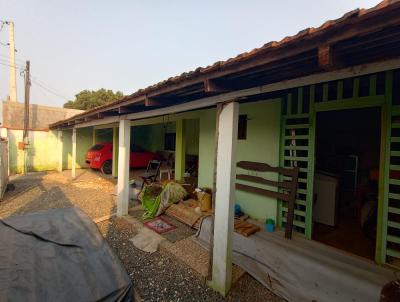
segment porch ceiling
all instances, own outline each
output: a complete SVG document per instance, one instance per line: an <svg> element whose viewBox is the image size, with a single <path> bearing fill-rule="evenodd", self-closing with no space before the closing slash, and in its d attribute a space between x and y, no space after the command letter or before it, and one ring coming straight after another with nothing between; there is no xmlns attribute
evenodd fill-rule
<svg viewBox="0 0 400 302"><path fill-rule="evenodd" d="M231 92L306 76L330 70L340 69L362 64L399 57L400 49L400 0L382 1L376 7L366 10L354 10L335 20L326 22L318 28L308 28L291 37L287 37L280 41L267 43L262 47L223 62L217 62L210 66L186 73L180 75L138 91L117 101L85 112L68 119L60 121L49 126L54 129L70 128L78 124L84 124L90 121L97 120L106 122L107 118L134 113L144 112L194 101Z"/></svg>

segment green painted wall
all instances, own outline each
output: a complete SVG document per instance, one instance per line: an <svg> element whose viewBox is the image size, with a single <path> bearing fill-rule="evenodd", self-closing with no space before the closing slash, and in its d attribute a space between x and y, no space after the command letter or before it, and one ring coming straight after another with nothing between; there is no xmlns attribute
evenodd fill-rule
<svg viewBox="0 0 400 302"><path fill-rule="evenodd" d="M248 119L247 126L247 140L238 140L237 151L237 161L247 160L252 161L264 162L274 166L279 166L280 117L280 113L281 105L279 100L269 100L261 102L240 105L240 114L247 114ZM204 112L200 117L199 174L199 178L198 182L200 187L212 187L213 181L215 150L215 109L211 109ZM235 195L236 203L240 204L244 212L253 218L265 221L266 218L272 218L276 220L277 210L277 200L241 191L236 191ZM259 176L266 176L270 179L276 179L278 175L262 175L260 172Z"/></svg>
<svg viewBox="0 0 400 302"><path fill-rule="evenodd" d="M30 147L27 153L27 158L28 172L38 171L53 170L57 168L58 159L57 154L54 150L57 150L57 133L52 131L47 132L45 131L30 131L29 134ZM23 138L23 130L12 130L8 129L9 147L9 156L10 160L9 164L10 170L10 174L17 174L23 172L24 162L24 151L18 149L18 142L22 142Z"/></svg>
<svg viewBox="0 0 400 302"><path fill-rule="evenodd" d="M268 163L272 166L279 166L280 130L280 115L281 105L280 100L268 100L268 101L246 104L241 104L239 110L241 114L246 114L248 119L247 124L247 140L238 140L237 151L237 161L242 161L244 160ZM236 202L240 205L244 212L253 218L265 221L266 218L273 218L276 222L277 214L277 200L259 195L236 190ZM273 180L277 180L277 174L259 173L257 175ZM237 172L241 173L245 172L238 168ZM251 186L256 186L252 182Z"/></svg>
<svg viewBox="0 0 400 302"><path fill-rule="evenodd" d="M215 155L215 138L216 116L216 109L210 109L205 111L201 114L199 126L199 130L200 134L199 139L199 158L198 185L201 187L207 187L212 188L213 186L214 161Z"/></svg>
<svg viewBox="0 0 400 302"><path fill-rule="evenodd" d="M93 136L93 127L89 127L85 128L77 128L77 163L76 168L84 168L88 166L85 162L85 156L88 149L92 146ZM63 133L63 169L71 169L72 165L72 130L64 130Z"/></svg>
<svg viewBox="0 0 400 302"><path fill-rule="evenodd" d="M186 154L189 155L198 155L199 153L199 139L200 123L199 119L188 119L186 120L185 121L185 132L186 150Z"/></svg>
<svg viewBox="0 0 400 302"><path fill-rule="evenodd" d="M96 129L95 134L96 143L97 142L112 142L113 136L113 132L112 128L108 128L106 129Z"/></svg>

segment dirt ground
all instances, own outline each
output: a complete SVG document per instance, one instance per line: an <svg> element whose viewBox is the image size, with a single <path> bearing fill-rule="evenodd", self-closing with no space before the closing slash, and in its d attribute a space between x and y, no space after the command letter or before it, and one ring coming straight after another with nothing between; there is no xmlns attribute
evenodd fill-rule
<svg viewBox="0 0 400 302"><path fill-rule="evenodd" d="M122 219L115 218L98 223L99 230L122 261L142 301L284 301L269 291L249 275L245 274L235 285L226 300L207 286L199 275L180 260L161 250L151 254L135 248L129 240L134 236L136 231L133 225ZM116 207L114 193L116 180L89 170L77 170L77 178L72 182L69 171L62 172L32 173L25 176L12 177L10 182L15 188L7 192L0 204L0 218L54 208L77 206L94 219L106 216L116 212Z"/></svg>

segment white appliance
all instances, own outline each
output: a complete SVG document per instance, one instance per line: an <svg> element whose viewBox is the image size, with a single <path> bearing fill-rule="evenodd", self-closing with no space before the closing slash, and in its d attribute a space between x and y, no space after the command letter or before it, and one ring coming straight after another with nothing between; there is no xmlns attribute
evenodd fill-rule
<svg viewBox="0 0 400 302"><path fill-rule="evenodd" d="M316 172L314 179L314 194L313 217L313 221L331 226L336 226L337 195L338 183L338 178L334 175L326 173Z"/></svg>

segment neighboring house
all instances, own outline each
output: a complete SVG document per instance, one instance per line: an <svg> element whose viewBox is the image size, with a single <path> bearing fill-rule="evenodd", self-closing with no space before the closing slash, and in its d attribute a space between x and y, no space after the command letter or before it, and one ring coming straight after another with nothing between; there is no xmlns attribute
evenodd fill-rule
<svg viewBox="0 0 400 302"><path fill-rule="evenodd" d="M29 172L36 171L55 170L58 166L58 157L53 153L57 148L58 141L56 135L49 128L49 124L68 118L83 112L82 110L69 109L45 106L33 104L29 106L29 123L28 134L30 143L27 149L27 167ZM24 117L24 104L16 102L4 101L0 103L0 136L8 139L9 143L9 168L10 174L14 174L23 172L24 166L24 151L18 148L18 143L23 141Z"/></svg>
<svg viewBox="0 0 400 302"><path fill-rule="evenodd" d="M237 181L235 175L247 172L235 167L238 161L248 161L284 167L298 166L300 170L294 221L296 235L292 242L282 239L286 248L282 257L269 272L270 276L262 281L274 291L290 299L294 299L293 292L278 290L285 284L299 288L303 299L315 300L365 297L376 299L388 270L377 265L400 268L400 1L385 1L370 10L355 10L334 21L328 21L318 28L307 29L277 42L272 42L231 59L175 77L137 92L118 101L80 114L51 125L52 129L72 136L73 150L65 148L57 156L62 158L66 152L78 153L88 145L88 133L110 129L108 139L114 142L114 175L118 176L118 215L128 214L128 172L129 144L145 139L154 144L169 139L157 133L171 123L175 123L175 178L179 180L184 176L188 145L195 144L187 141L195 136L199 163L198 172L198 186L214 188L214 171L216 186L213 276L213 286L224 295L229 290L232 255L233 204L237 203L252 218L264 221L268 218L276 221L279 229L286 222L287 203L258 194L235 189L235 183L245 183L251 187L266 188L261 183ZM287 280L275 280L280 270L285 273L288 269ZM323 288L328 282L339 285L335 290ZM72 158L72 172L74 176L77 157ZM149 132L144 137L140 127L146 127ZM260 172L249 176L271 177ZM353 254L375 261L362 261ZM188 136L188 130L199 134ZM308 287L303 284L302 279L309 281ZM263 247L268 251L268 240ZM195 132L192 123L198 124Z"/></svg>

